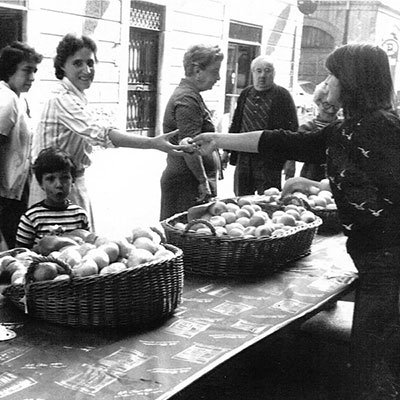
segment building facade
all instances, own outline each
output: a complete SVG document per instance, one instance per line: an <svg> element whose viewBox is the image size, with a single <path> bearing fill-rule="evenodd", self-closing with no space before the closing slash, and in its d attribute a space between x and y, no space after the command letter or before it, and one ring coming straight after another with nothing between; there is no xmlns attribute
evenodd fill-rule
<svg viewBox="0 0 400 400"><path fill-rule="evenodd" d="M68 32L90 35L97 42L99 62L96 69L96 79L88 93L91 106L97 111L100 117L113 119L119 127L143 135L159 134L164 110L170 95L183 76L182 55L191 44L201 43L220 45L225 55L221 70L221 79L212 90L203 93L209 108L213 111L217 121L228 121L240 91L250 83L250 61L259 54L270 54L275 58L277 69L276 81L289 89L293 87L298 75L303 17L297 6L297 0L254 0L247 2L236 0L205 0L198 2L191 0L155 0L151 1L117 0L0 0L0 47L15 39L27 41L45 56L29 95L35 116L40 112L40 107L55 82L53 59L58 41Z"/></svg>
<svg viewBox="0 0 400 400"><path fill-rule="evenodd" d="M318 0L316 9L312 14L305 16L304 20L299 71L299 79L312 82L316 84L322 81L327 75L324 63L327 55L338 46L348 43L358 43L365 42L382 46L388 54L395 86L396 93L400 94L400 77L398 71L398 41L400 37L400 7L398 3L389 1L365 0Z"/></svg>

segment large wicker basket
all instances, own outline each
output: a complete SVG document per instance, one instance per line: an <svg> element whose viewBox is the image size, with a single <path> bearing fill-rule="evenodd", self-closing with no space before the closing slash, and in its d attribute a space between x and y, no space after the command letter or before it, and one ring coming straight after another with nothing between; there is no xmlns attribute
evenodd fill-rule
<svg viewBox="0 0 400 400"><path fill-rule="evenodd" d="M174 227L177 222L187 223L187 211L173 216L162 222L168 242L182 249L185 273L221 277L246 277L266 275L280 269L289 262L309 254L312 242L319 226L322 222L320 218L312 223L294 228L291 232L281 236L273 237L241 238L233 238L195 233L187 229L183 231ZM202 222L207 224L207 221L197 220Z"/></svg>
<svg viewBox="0 0 400 400"><path fill-rule="evenodd" d="M341 232L343 229L341 222L339 218L337 210L331 210L327 209L319 210L313 209L311 208L312 212L316 215L321 218L322 224L319 229L319 233L328 234L335 234Z"/></svg>
<svg viewBox="0 0 400 400"><path fill-rule="evenodd" d="M95 275L60 281L46 281L30 283L31 268L34 268L34 261L27 271L27 284L10 285L3 290L3 295L13 302L20 310L26 310L29 316L53 323L77 327L135 327L140 329L152 326L171 315L180 302L183 285L183 257L182 250L172 245L165 244L165 247L175 253L173 257L143 264L133 269L127 269L120 272L102 275ZM70 268L59 261L59 265L64 267L66 273L70 274ZM47 257L42 257L38 261L44 261Z"/></svg>

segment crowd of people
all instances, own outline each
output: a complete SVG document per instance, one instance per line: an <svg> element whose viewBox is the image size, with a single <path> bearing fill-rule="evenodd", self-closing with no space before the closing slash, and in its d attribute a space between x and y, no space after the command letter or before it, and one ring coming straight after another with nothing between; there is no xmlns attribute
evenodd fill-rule
<svg viewBox="0 0 400 400"><path fill-rule="evenodd" d="M318 112L314 119L299 127L295 105L288 91L274 82L275 70L273 59L266 56L256 57L251 64L252 84L241 92L229 131L216 134L211 113L200 92L212 89L218 80L224 55L218 46L194 45L187 50L183 58L184 76L166 106L163 124L164 134L153 138L132 135L95 120L89 111L85 93L94 80L97 57L97 44L89 37L66 34L57 46L54 67L58 86L45 103L35 132L30 126L29 107L20 95L30 89L42 56L25 43L15 42L4 48L0 55L0 230L9 249L18 246L31 247L57 223L67 231L79 228L94 229L95 223L85 182L85 170L90 167L93 146L155 149L168 153L166 166L161 178L161 220L218 196L217 183L221 177L223 162L236 165L233 185L237 196L262 192L270 187L281 188L282 169L287 171L284 194L300 187L305 192L324 178L329 179L347 242L347 249L359 273L352 334L352 374L354 386L349 391L349 399L394 399L400 393L400 319L399 304L400 282L400 120L395 110L393 82L387 55L380 47L367 44L350 44L339 47L327 57L326 65L329 75L317 88L314 97ZM293 161L305 163L299 176L293 176ZM344 117L337 117L340 109Z"/></svg>

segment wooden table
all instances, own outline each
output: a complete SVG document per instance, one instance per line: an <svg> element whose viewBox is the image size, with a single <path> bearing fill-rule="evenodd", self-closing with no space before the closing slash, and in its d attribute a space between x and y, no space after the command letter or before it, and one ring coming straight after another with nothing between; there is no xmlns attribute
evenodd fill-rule
<svg viewBox="0 0 400 400"><path fill-rule="evenodd" d="M213 369L258 342L266 340L285 328L308 318L352 289L357 277L352 261L345 252L344 238L340 235L328 237L316 236L310 255L289 265L283 270L268 277L251 280L232 281L186 276L181 304L171 318L152 330L141 332L114 329L106 330L86 330L62 327L30 319L0 298L0 323L17 332L14 339L0 342L0 398L11 399L132 399L161 400L170 398Z"/></svg>

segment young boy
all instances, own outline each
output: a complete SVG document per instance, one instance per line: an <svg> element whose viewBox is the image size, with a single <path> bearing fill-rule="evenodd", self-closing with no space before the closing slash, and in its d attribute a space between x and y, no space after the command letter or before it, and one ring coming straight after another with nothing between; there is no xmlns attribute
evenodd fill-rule
<svg viewBox="0 0 400 400"><path fill-rule="evenodd" d="M18 228L16 240L16 247L32 248L44 236L50 234L55 231L68 232L78 229L90 230L89 220L86 211L80 207L71 203L68 199L70 192L76 176L76 168L69 155L60 149L54 148L48 148L41 151L38 156L33 167L36 179L46 195L45 199L31 206L21 218Z"/></svg>

